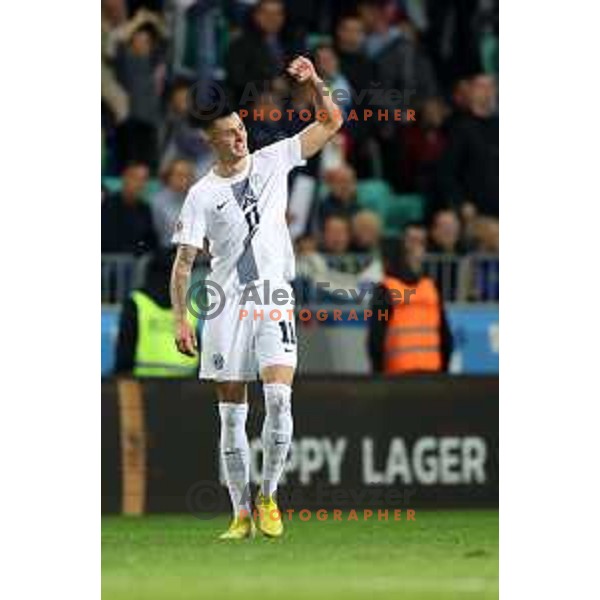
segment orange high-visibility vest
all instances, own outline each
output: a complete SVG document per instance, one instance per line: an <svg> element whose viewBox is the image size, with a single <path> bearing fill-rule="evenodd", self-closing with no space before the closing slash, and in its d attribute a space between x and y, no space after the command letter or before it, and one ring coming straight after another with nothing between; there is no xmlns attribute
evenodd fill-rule
<svg viewBox="0 0 600 600"><path fill-rule="evenodd" d="M384 374L394 374L418 371L437 372L442 368L440 329L440 298L434 282L428 277L421 278L416 286L407 284L400 280L392 277L385 277L383 283L388 290L398 290L401 295L397 295L402 301L395 300L389 316L384 349ZM407 303L405 291L415 289L415 293L411 294Z"/></svg>

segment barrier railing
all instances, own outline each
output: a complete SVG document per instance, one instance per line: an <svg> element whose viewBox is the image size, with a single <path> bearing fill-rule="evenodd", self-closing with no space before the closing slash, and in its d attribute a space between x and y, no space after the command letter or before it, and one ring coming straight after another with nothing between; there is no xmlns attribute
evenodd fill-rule
<svg viewBox="0 0 600 600"><path fill-rule="evenodd" d="M466 301L468 294L469 276L468 269L469 263L462 258L451 255L442 255L427 255L424 261L424 273L433 279L437 284L443 299L447 302L459 302Z"/></svg>
<svg viewBox="0 0 600 600"><path fill-rule="evenodd" d="M469 277L468 288L468 301L483 303L495 303L499 301L499 259L497 255L480 254L476 254L465 258L468 263L467 272Z"/></svg>
<svg viewBox="0 0 600 600"><path fill-rule="evenodd" d="M137 257L126 254L103 254L101 257L101 300L103 304L119 304L127 297L131 290L143 284L145 272L149 260L149 256Z"/></svg>
<svg viewBox="0 0 600 600"><path fill-rule="evenodd" d="M442 255L426 255L423 267L425 273L436 281L444 302L457 302L497 303L499 299L499 261L498 256L483 254L475 254L462 257ZM125 300L131 291L143 284L150 257L134 257L130 255L114 254L102 254L101 277L102 281L101 294L102 304L119 304ZM348 255L340 257L325 257L328 268L334 273L345 273L347 284L352 284L352 276L356 276L355 288L361 288L372 284L363 277L364 269L371 267L374 258L363 255ZM304 277L297 282L297 291L301 296L298 301L304 305L324 300L318 296L315 284L310 278ZM208 266L206 261L199 261L194 273L194 279L204 277ZM374 268L373 275L378 270Z"/></svg>

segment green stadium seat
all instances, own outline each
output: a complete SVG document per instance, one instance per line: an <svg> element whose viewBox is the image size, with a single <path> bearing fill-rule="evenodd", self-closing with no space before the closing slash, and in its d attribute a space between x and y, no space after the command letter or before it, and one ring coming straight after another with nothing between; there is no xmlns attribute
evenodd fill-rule
<svg viewBox="0 0 600 600"><path fill-rule="evenodd" d="M424 197L418 194L404 194L400 195L394 195L389 198L386 208L384 224L385 226L385 235L398 235L407 223L414 221L422 221L424 217L425 207L425 201Z"/></svg>
<svg viewBox="0 0 600 600"><path fill-rule="evenodd" d="M358 203L361 207L378 213L382 220L386 220L386 212L388 203L391 196L391 191L387 183L381 180L365 180L357 182L357 197Z"/></svg>
<svg viewBox="0 0 600 600"><path fill-rule="evenodd" d="M110 193L118 192L121 188L121 181L119 177L107 177L102 178L103 185L107 188Z"/></svg>
<svg viewBox="0 0 600 600"><path fill-rule="evenodd" d="M107 176L102 178L102 182L109 191L111 193L119 192L121 188L121 181L120 177L113 177ZM147 184L144 193L144 200L149 201L157 192L160 188L161 184L159 179L150 179Z"/></svg>
<svg viewBox="0 0 600 600"><path fill-rule="evenodd" d="M486 74L497 76L499 72L499 46L498 39L494 34L488 33L482 37L480 44L480 58Z"/></svg>

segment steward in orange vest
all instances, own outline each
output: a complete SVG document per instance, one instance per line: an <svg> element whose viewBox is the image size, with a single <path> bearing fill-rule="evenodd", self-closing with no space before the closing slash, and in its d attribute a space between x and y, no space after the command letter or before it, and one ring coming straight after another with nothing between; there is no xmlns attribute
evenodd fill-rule
<svg viewBox="0 0 600 600"><path fill-rule="evenodd" d="M431 278L417 274L406 267L394 276L386 276L380 285L374 289L372 305L373 315L370 320L369 341L369 352L374 373L397 374L421 372L443 372L447 371L452 348L452 336L446 319L442 300L435 284ZM387 311L387 320L377 318L379 311ZM406 290L416 290L408 296ZM396 289L395 297L391 292Z"/></svg>

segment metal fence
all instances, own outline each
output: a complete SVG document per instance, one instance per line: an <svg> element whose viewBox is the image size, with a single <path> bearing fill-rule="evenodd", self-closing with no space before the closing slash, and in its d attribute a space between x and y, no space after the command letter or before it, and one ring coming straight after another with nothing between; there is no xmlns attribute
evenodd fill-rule
<svg viewBox="0 0 600 600"><path fill-rule="evenodd" d="M462 257L451 255L427 255L424 262L424 272L436 282L445 302L462 302L495 303L499 302L499 261L498 256L482 254L475 254ZM101 264L101 300L103 304L119 304L125 300L131 291L143 284L150 258L116 254L103 254ZM335 259L343 266L344 272L360 272L362 261L360 255L349 256ZM200 260L194 274L194 279L205 275L208 263ZM311 298L310 282L302 282L304 303Z"/></svg>
<svg viewBox="0 0 600 600"><path fill-rule="evenodd" d="M444 300L448 302L464 302L497 303L499 299L499 256L484 254L474 254L461 257L441 254L443 255L427 255L424 264L424 272L436 282Z"/></svg>
<svg viewBox="0 0 600 600"><path fill-rule="evenodd" d="M101 302L108 305L121 304L133 290L143 286L148 268L152 259L152 255L146 255L139 257L127 254L101 254ZM208 260L199 256L192 277L192 281L205 278L208 267Z"/></svg>
<svg viewBox="0 0 600 600"><path fill-rule="evenodd" d="M497 303L499 300L499 261L498 256L481 254L466 258L468 261L468 271L470 278L468 292L468 301L484 303Z"/></svg>
<svg viewBox="0 0 600 600"><path fill-rule="evenodd" d="M148 256L140 257L136 257L126 254L103 254L101 257L101 300L103 304L117 304L122 302L129 294L131 290L141 286L144 280L146 268L149 260Z"/></svg>

